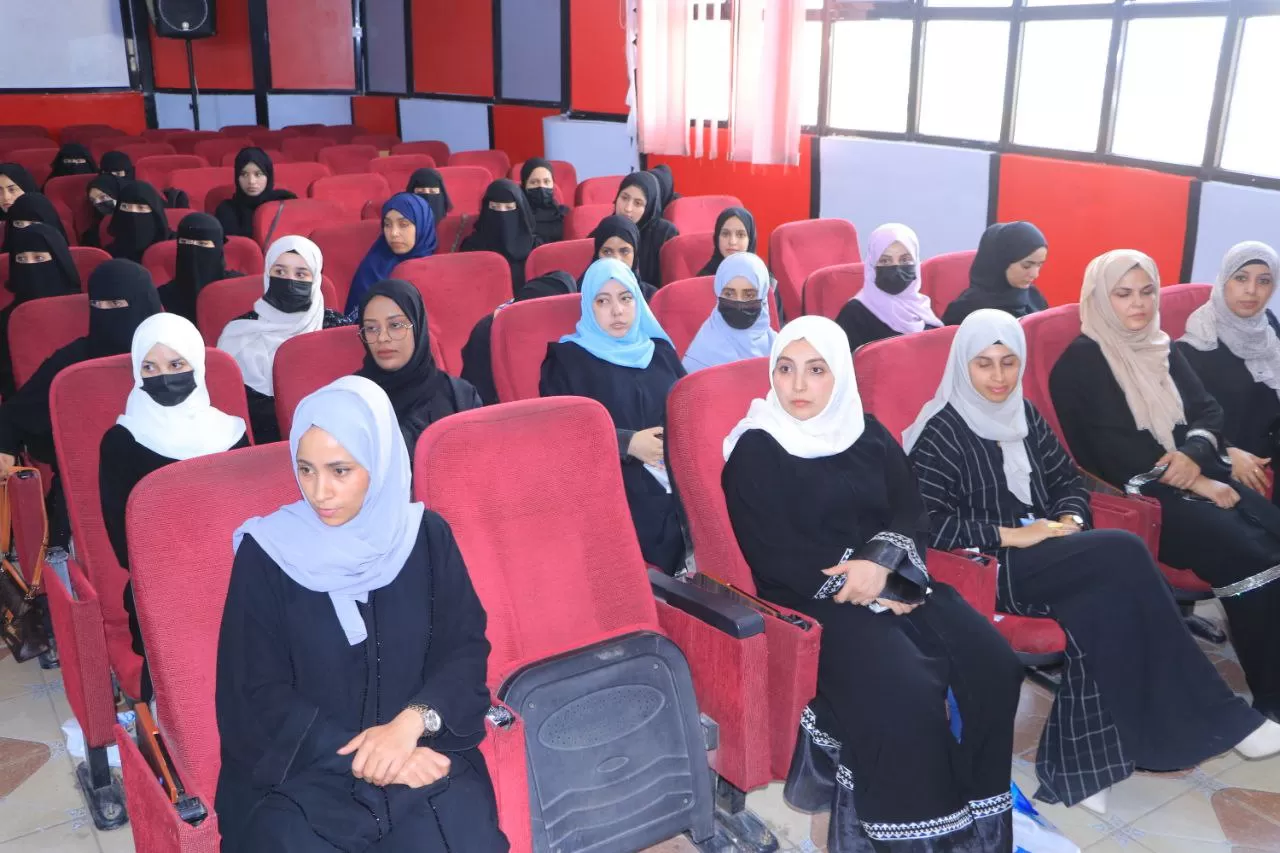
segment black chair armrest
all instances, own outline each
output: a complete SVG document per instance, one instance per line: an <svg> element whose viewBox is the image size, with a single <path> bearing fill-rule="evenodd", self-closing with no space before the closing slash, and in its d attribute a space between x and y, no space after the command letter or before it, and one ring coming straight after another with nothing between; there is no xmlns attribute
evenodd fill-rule
<svg viewBox="0 0 1280 853"><path fill-rule="evenodd" d="M656 569L649 569L649 577L655 598L699 620L736 639L744 639L764 633L765 626L763 615L726 595L698 587L667 575Z"/></svg>

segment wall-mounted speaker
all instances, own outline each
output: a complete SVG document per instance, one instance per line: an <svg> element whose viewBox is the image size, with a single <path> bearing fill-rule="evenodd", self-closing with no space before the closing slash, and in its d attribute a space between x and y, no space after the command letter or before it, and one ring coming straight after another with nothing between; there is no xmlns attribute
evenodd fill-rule
<svg viewBox="0 0 1280 853"><path fill-rule="evenodd" d="M158 37L190 40L216 36L216 0L146 0Z"/></svg>

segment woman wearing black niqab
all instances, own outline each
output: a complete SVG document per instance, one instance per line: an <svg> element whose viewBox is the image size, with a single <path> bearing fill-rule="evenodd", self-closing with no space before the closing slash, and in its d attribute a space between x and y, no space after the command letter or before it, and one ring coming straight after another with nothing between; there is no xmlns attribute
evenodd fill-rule
<svg viewBox="0 0 1280 853"><path fill-rule="evenodd" d="M535 222L535 232L544 243L556 242L563 239L564 220L571 209L555 200L553 169L549 160L534 157L525 161L521 169L521 186L529 201Z"/></svg>
<svg viewBox="0 0 1280 853"><path fill-rule="evenodd" d="M117 206L108 227L113 241L106 249L112 256L140 262L147 248L154 244L171 238L164 201L157 191L148 182L132 181L124 184L117 199Z"/></svg>
<svg viewBox="0 0 1280 853"><path fill-rule="evenodd" d="M15 201L25 193L34 193L39 191L39 186L30 173L25 167L15 163L0 163L0 213L6 214Z"/></svg>
<svg viewBox="0 0 1280 853"><path fill-rule="evenodd" d="M958 325L973 311L983 308L999 309L1018 317L1046 309L1048 302L1034 284L1047 257L1047 242L1041 231L1029 221L993 224L984 232L971 268L969 288L947 306L942 319L945 325Z"/></svg>
<svg viewBox="0 0 1280 853"><path fill-rule="evenodd" d="M4 286L15 295L13 301L0 312L0 399L7 399L13 392L12 370L8 344L8 328L10 316L19 305L39 298L77 293L81 286L80 277L64 238L53 228L38 222L12 231L9 278Z"/></svg>
<svg viewBox="0 0 1280 853"><path fill-rule="evenodd" d="M461 251L492 251L500 254L508 261L511 271L513 294L519 291L525 283L524 263L533 248L542 243L535 233L535 226L529 203L522 190L514 182L507 179L499 179L490 184L482 200L480 213L473 233L461 242Z"/></svg>
<svg viewBox="0 0 1280 853"><path fill-rule="evenodd" d="M421 196L430 205L437 228L453 207L442 177L435 168L425 167L413 171L405 191Z"/></svg>
<svg viewBox="0 0 1280 853"><path fill-rule="evenodd" d="M660 251L666 241L680 233L675 225L662 217L663 207L659 182L652 173L642 171L629 174L621 183L615 201L615 214L626 217L636 224L640 237L635 268L638 279L647 282L661 282L660 265Z"/></svg>
<svg viewBox="0 0 1280 853"><path fill-rule="evenodd" d="M50 178L82 174L92 174L98 171L97 165L90 151L86 146L75 143L66 143L60 148L53 159Z"/></svg>
<svg viewBox="0 0 1280 853"><path fill-rule="evenodd" d="M263 204L273 201L296 199L296 195L288 190L276 189L274 185L274 163L262 148L246 147L238 153L234 163L235 191L233 197L219 204L214 214L222 225L226 236L253 237L253 221L256 210Z"/></svg>
<svg viewBox="0 0 1280 853"><path fill-rule="evenodd" d="M11 252L11 240L16 233L34 223L42 223L54 229L67 241L67 236L61 219L52 201L40 192L27 192L18 198L9 208L7 219L8 225L5 232L5 239L2 251ZM27 223L20 226L16 223Z"/></svg>
<svg viewBox="0 0 1280 853"><path fill-rule="evenodd" d="M136 171L130 157L125 153L113 150L105 153L100 162L99 170L101 174L113 176L124 181L131 181L136 179Z"/></svg>
<svg viewBox="0 0 1280 853"><path fill-rule="evenodd" d="M195 324L197 298L200 291L209 283L241 275L236 271L227 269L224 251L224 238L221 225L213 216L202 213L192 213L182 219L177 230L177 248L174 278L157 289L166 312L179 314Z"/></svg>
<svg viewBox="0 0 1280 853"><path fill-rule="evenodd" d="M80 236L80 246L101 247L100 229L103 219L113 214L116 207L119 194L123 185L123 180L110 174L100 173L90 181L85 190L92 212L88 227Z"/></svg>
<svg viewBox="0 0 1280 853"><path fill-rule="evenodd" d="M753 216L743 207L728 207L718 215L713 234L713 252L709 260L697 274L699 276L715 275L727 252L731 254L741 252L756 253L757 239L757 231ZM745 232L745 246L741 243ZM734 218L739 222L733 223Z"/></svg>

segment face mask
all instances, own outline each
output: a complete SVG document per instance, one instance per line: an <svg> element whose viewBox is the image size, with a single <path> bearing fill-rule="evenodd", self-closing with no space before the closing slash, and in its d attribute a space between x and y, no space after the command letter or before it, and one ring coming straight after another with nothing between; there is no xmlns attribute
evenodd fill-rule
<svg viewBox="0 0 1280 853"><path fill-rule="evenodd" d="M916 264L899 264L901 265L875 266L875 284L877 288L890 295L896 295L902 293L917 277Z"/></svg>
<svg viewBox="0 0 1280 853"><path fill-rule="evenodd" d="M717 309L727 324L732 328L739 330L749 329L758 319L762 313L763 305L762 300L755 300L742 302L720 297L718 301Z"/></svg>
<svg viewBox="0 0 1280 853"><path fill-rule="evenodd" d="M270 276L269 285L263 301L285 313L298 313L306 310L310 307L312 299L312 283L297 281L280 277Z"/></svg>
<svg viewBox="0 0 1280 853"><path fill-rule="evenodd" d="M142 390L161 406L170 407L178 405L187 399L195 390L197 386L193 371L188 370L180 373L143 377Z"/></svg>
<svg viewBox="0 0 1280 853"><path fill-rule="evenodd" d="M528 199L532 207L536 208L553 209L556 207L554 199L554 190L550 188L532 188L525 191Z"/></svg>
<svg viewBox="0 0 1280 853"><path fill-rule="evenodd" d="M112 214L115 210L116 204L114 200L108 200L104 199L93 203L93 208L102 216L107 216Z"/></svg>

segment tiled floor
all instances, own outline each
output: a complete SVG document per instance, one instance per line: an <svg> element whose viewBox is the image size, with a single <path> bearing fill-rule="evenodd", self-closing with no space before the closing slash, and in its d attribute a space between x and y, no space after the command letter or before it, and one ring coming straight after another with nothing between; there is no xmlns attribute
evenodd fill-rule
<svg viewBox="0 0 1280 853"><path fill-rule="evenodd" d="M1090 853L1280 853L1280 758L1250 763L1229 752L1191 771L1169 774L1138 774L1112 789L1109 813L1104 819L1080 808L1036 805L1071 839ZM2 652L0 656L0 853L55 851L62 853L122 853L134 850L129 827L101 834L93 827L73 780L73 765L63 743L60 723L71 718L58 671L42 671L34 661L19 665ZM825 841L826 817L802 815L784 805L780 783L750 794L747 804L775 830L784 851L818 851ZM1052 697L1046 689L1027 681L1019 711L1012 776L1029 796L1035 791L1034 750ZM1207 652L1232 685L1243 692L1241 673L1229 649L1208 646ZM695 850L687 840L676 838L646 853L681 853Z"/></svg>

